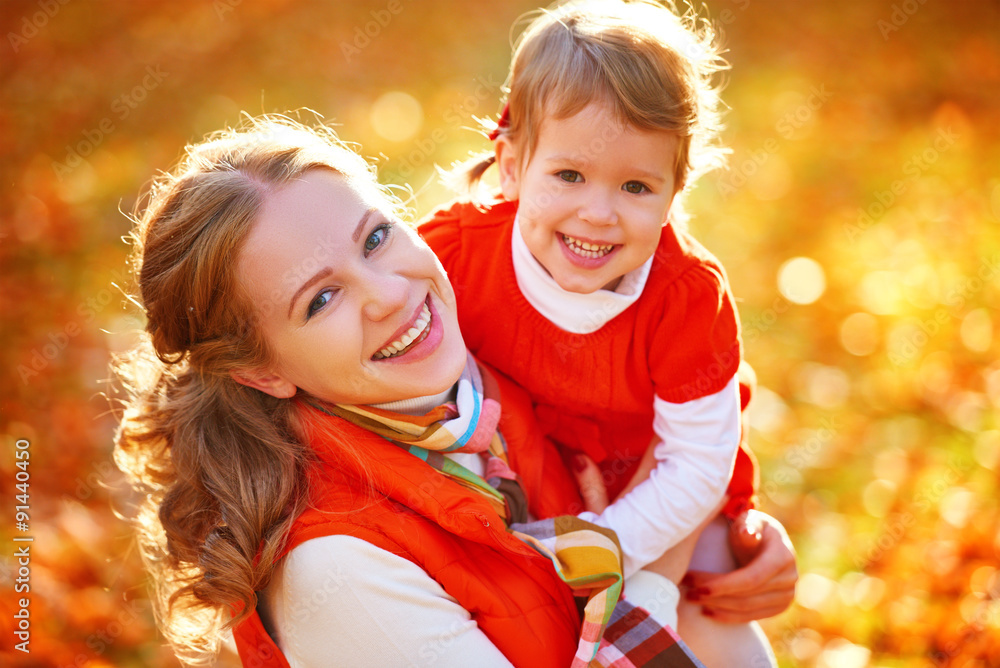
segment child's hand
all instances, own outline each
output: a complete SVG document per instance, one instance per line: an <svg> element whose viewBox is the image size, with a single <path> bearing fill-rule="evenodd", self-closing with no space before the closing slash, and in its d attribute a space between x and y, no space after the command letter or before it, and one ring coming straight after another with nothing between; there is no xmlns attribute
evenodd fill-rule
<svg viewBox="0 0 1000 668"><path fill-rule="evenodd" d="M746 511L734 519L730 526L729 537L729 543L734 556L739 566L744 566L752 561L758 554L762 545L764 525L760 515Z"/></svg>
<svg viewBox="0 0 1000 668"><path fill-rule="evenodd" d="M572 466L586 510L599 514L603 512L608 505L607 491L599 467L587 456L583 454L574 454L572 458Z"/></svg>

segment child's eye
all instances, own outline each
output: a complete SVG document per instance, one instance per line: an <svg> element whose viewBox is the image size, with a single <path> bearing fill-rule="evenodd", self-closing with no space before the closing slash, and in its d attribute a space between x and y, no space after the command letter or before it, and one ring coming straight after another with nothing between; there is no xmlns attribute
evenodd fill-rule
<svg viewBox="0 0 1000 668"><path fill-rule="evenodd" d="M564 181L574 183L582 181L582 176L579 172L572 170L562 170L557 172L557 176Z"/></svg>
<svg viewBox="0 0 1000 668"><path fill-rule="evenodd" d="M649 188L644 184L640 182L635 181L631 181L624 184L623 189L627 192L631 194L640 194L649 191Z"/></svg>
<svg viewBox="0 0 1000 668"><path fill-rule="evenodd" d="M366 256L384 244L390 235L391 227L390 223L382 223L376 227L366 239L364 246Z"/></svg>
<svg viewBox="0 0 1000 668"><path fill-rule="evenodd" d="M306 316L307 320L324 307L328 303L332 300L333 295L335 291L332 289L325 289L316 296L308 306Z"/></svg>

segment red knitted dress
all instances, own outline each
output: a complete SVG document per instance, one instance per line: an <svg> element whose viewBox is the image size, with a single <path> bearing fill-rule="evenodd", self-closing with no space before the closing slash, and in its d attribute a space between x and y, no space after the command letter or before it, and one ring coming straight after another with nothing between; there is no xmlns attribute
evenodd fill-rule
<svg viewBox="0 0 1000 668"><path fill-rule="evenodd" d="M541 429L563 449L564 456L575 449L588 454L601 468L612 500L629 480L653 438L654 395L674 404L721 392L737 371L741 357L738 317L724 272L718 261L694 239L668 225L663 230L647 282L639 299L593 334L576 334L560 329L533 308L517 287L511 252L511 237L517 202L496 202L484 208L460 201L431 215L418 229L443 264L457 293L459 322L468 348L481 360L504 372L530 393ZM730 518L754 504L755 462L745 446L745 430L728 491L730 498L724 512ZM744 406L749 399L749 387L740 387Z"/></svg>

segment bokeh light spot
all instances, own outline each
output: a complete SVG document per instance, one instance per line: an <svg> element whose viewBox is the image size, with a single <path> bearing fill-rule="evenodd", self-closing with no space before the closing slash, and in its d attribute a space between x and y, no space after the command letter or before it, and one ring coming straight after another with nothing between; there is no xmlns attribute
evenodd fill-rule
<svg viewBox="0 0 1000 668"><path fill-rule="evenodd" d="M870 665L871 650L862 646L854 644L844 638L836 638L827 643L826 647L816 663L817 668L865 668Z"/></svg>
<svg viewBox="0 0 1000 668"><path fill-rule="evenodd" d="M399 91L390 91L380 96L371 107L370 120L376 133L382 137L391 141L404 141L414 136L421 128L423 121L423 110L419 101L409 94Z"/></svg>
<svg viewBox="0 0 1000 668"><path fill-rule="evenodd" d="M826 289L825 273L821 265L813 259L805 257L795 257L785 262L780 268L778 274L778 290L789 301L799 304L811 304L820 298Z"/></svg>
<svg viewBox="0 0 1000 668"><path fill-rule="evenodd" d="M942 289L940 277L932 265L924 263L913 267L903 275L902 289L906 299L909 303L918 308L928 309L933 308L942 301Z"/></svg>
<svg viewBox="0 0 1000 668"><path fill-rule="evenodd" d="M939 394L948 390L952 382L953 370L953 362L951 357L946 351L937 351L926 356L922 361L919 368L918 376L925 390L933 394Z"/></svg>
<svg viewBox="0 0 1000 668"><path fill-rule="evenodd" d="M902 299L898 278L895 272L885 271L874 271L865 275L858 285L858 297L866 310L877 315L889 315L897 313Z"/></svg>
<svg viewBox="0 0 1000 668"><path fill-rule="evenodd" d="M813 610L819 610L825 606L827 602L838 591L837 583L831 579L817 573L804 573L799 580L796 588L795 597L797 603L803 607Z"/></svg>
<svg viewBox="0 0 1000 668"><path fill-rule="evenodd" d="M985 352L989 351L993 341L993 324L988 310L984 308L979 308L971 311L962 319L960 334L963 345L972 352Z"/></svg>
<svg viewBox="0 0 1000 668"><path fill-rule="evenodd" d="M961 529L966 526L975 508L975 495L970 490L960 487L956 487L949 490L943 497L939 505L939 510L941 517L955 528Z"/></svg>
<svg viewBox="0 0 1000 668"><path fill-rule="evenodd" d="M766 434L774 435L784 427L790 411L787 405L779 395L763 386L758 386L754 399L748 410L752 427Z"/></svg>
<svg viewBox="0 0 1000 668"><path fill-rule="evenodd" d="M996 568L992 566L982 566L974 571L970 579L970 590L975 593L983 594L987 594L994 590L1000 583L1000 579Z"/></svg>
<svg viewBox="0 0 1000 668"><path fill-rule="evenodd" d="M988 369L983 372L986 388L986 393L992 404L1000 409L1000 365L994 365L994 368Z"/></svg>
<svg viewBox="0 0 1000 668"><path fill-rule="evenodd" d="M1000 430L990 430L982 432L976 436L973 452L974 457L979 465L987 469L994 471L1000 470Z"/></svg>
<svg viewBox="0 0 1000 668"><path fill-rule="evenodd" d="M891 481L882 479L876 479L868 484L863 491L862 500L865 509L872 517L885 517L891 508L896 496L897 488L896 484Z"/></svg>
<svg viewBox="0 0 1000 668"><path fill-rule="evenodd" d="M893 446L881 450L875 457L873 464L873 472L876 477L899 484L906 480L910 473L910 465L908 453L901 448Z"/></svg>
<svg viewBox="0 0 1000 668"><path fill-rule="evenodd" d="M807 361L797 366L794 372L793 381L797 387L798 393L807 401L823 408L831 409L843 406L850 393L850 382L846 373L839 368Z"/></svg>
<svg viewBox="0 0 1000 668"><path fill-rule="evenodd" d="M801 662L809 661L818 655L822 649L822 636L817 632L811 629L800 629L789 642L789 649L793 656Z"/></svg>
<svg viewBox="0 0 1000 668"><path fill-rule="evenodd" d="M886 584L882 579L868 576L861 572L853 571L842 576L839 584L840 588L839 592L842 602L851 607L856 607L866 610L872 610L882 599L886 590Z"/></svg>
<svg viewBox="0 0 1000 668"><path fill-rule="evenodd" d="M842 321L840 329L840 342L844 349L852 355L865 356L872 354L878 347L880 335L878 321L873 315L865 312L858 312L849 316Z"/></svg>

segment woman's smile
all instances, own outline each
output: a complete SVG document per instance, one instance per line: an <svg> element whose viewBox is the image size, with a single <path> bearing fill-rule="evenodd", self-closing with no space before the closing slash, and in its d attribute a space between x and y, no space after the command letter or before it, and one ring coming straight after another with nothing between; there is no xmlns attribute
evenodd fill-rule
<svg viewBox="0 0 1000 668"><path fill-rule="evenodd" d="M426 299L422 302L417 312L408 325L401 327L388 343L372 356L372 361L384 361L388 363L399 362L411 362L418 361L433 353L441 341L443 330L440 324L440 318L435 316L430 294Z"/></svg>

